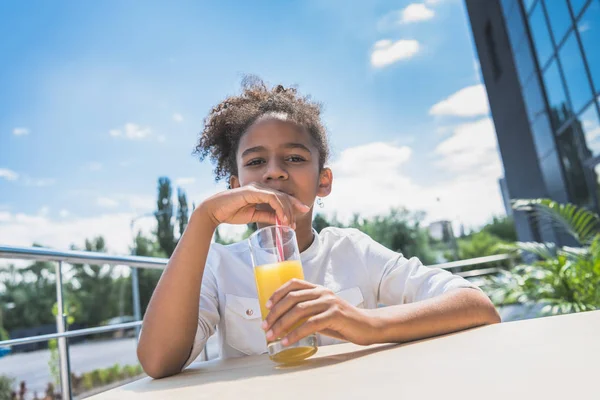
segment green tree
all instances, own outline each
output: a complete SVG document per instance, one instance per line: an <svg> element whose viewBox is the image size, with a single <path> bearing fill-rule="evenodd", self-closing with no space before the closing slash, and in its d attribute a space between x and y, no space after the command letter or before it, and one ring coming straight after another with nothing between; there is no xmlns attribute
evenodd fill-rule
<svg viewBox="0 0 600 400"><path fill-rule="evenodd" d="M140 302L142 314L144 314L146 310L151 297L154 290L162 273L162 270L142 268L138 270L138 277L140 298ZM165 258L166 255L158 242L152 238L145 236L140 232L138 232L132 251L133 254L139 256ZM130 305L132 300L131 287L131 277L124 281L129 289L127 298ZM132 309L132 305L128 309Z"/></svg>
<svg viewBox="0 0 600 400"><path fill-rule="evenodd" d="M67 296L67 299L75 308L74 314L75 322L80 323L86 326L95 326L118 313L118 305L108 300L114 297L115 287L113 284L113 273L114 267L105 265L73 264L71 271L71 278L68 287L70 292ZM86 238L84 250L92 252L106 252L105 242L103 237L99 236L90 240ZM76 249L73 245L72 249Z"/></svg>
<svg viewBox="0 0 600 400"><path fill-rule="evenodd" d="M56 300L56 294L53 263L38 261L25 268L16 268L13 264L0 270L4 289L0 294L0 304L11 304L10 309L5 308L3 318L3 326L8 331L20 328L28 328L44 324L55 323L51 313L53 304Z"/></svg>
<svg viewBox="0 0 600 400"><path fill-rule="evenodd" d="M481 231L457 240L458 244L459 256L461 260L474 258L504 253L506 251L500 246L508 244L501 239L485 230Z"/></svg>
<svg viewBox="0 0 600 400"><path fill-rule="evenodd" d="M513 242L517 241L517 237L513 217L494 217L492 221L483 228L482 230L506 242Z"/></svg>
<svg viewBox="0 0 600 400"><path fill-rule="evenodd" d="M158 181L158 194L156 218L157 220L157 235L160 246L169 258L172 254L176 245L173 222L172 221L173 213L172 192L170 179L166 177L160 177Z"/></svg>
<svg viewBox="0 0 600 400"><path fill-rule="evenodd" d="M189 215L188 205L186 195L184 190L178 187L178 207L177 216L179 229L179 233L180 237L182 236L188 223Z"/></svg>
<svg viewBox="0 0 600 400"><path fill-rule="evenodd" d="M425 264L430 264L435 263L436 259L435 254L431 248L428 232L420 225L425 215L421 212L410 212L405 209L392 209L387 215L377 216L370 219L361 219L359 215L354 216L350 227L356 228L362 231L381 244L390 249L401 253L408 258L414 256L418 257Z"/></svg>
<svg viewBox="0 0 600 400"><path fill-rule="evenodd" d="M321 230L332 225L330 223L323 215L319 214L317 214L314 218L312 224L313 228L318 232L321 232Z"/></svg>

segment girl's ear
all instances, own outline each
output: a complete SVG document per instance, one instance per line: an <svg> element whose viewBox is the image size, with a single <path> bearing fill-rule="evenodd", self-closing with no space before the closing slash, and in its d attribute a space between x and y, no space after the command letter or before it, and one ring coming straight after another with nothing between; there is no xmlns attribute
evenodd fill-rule
<svg viewBox="0 0 600 400"><path fill-rule="evenodd" d="M231 175L229 179L229 185L231 189L239 188L241 186L238 177L234 175Z"/></svg>
<svg viewBox="0 0 600 400"><path fill-rule="evenodd" d="M333 174L330 168L323 168L320 174L319 179L319 183L317 193L317 197L326 197L331 193L333 180Z"/></svg>

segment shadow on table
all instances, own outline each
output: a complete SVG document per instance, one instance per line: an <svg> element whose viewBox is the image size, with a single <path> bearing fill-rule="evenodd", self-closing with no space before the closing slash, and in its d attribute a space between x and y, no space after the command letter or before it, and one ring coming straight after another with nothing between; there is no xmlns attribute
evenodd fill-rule
<svg viewBox="0 0 600 400"><path fill-rule="evenodd" d="M185 370L179 374L168 378L153 380L149 378L138 381L120 389L125 392L142 393L156 391L163 391L194 386L200 387L204 384L208 384L238 380L249 379L257 377L285 374L306 370L320 368L354 360L396 347L401 344L387 344L371 348L367 348L357 351L308 359L293 365L278 365L273 363L264 356L255 356L229 360L227 365L220 368L223 360L210 361L193 368Z"/></svg>

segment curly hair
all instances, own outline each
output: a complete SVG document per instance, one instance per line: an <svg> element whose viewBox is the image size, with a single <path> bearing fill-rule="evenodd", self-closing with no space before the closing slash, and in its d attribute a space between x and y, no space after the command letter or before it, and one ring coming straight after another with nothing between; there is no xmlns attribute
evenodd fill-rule
<svg viewBox="0 0 600 400"><path fill-rule="evenodd" d="M308 96L301 96L295 87L286 88L280 84L270 89L261 79L254 76L246 76L242 81L242 93L237 96L230 96L213 108L204 121L204 127L194 151L201 161L209 157L215 166L214 172L216 181L238 174L237 169L236 155L241 137L251 125L260 119L274 116L283 115L285 120L304 128L310 135L312 141L319 152L319 168L323 168L329 157L329 148L326 130L321 121L320 116L322 108L320 104L312 101Z"/></svg>

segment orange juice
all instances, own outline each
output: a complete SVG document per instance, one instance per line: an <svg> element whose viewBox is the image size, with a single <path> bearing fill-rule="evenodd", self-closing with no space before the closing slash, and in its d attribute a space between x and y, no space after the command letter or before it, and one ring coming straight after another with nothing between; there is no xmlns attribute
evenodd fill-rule
<svg viewBox="0 0 600 400"><path fill-rule="evenodd" d="M293 278L304 279L304 276L300 260L290 260L278 263L259 266L254 268L255 277L262 318L264 320L270 311L264 306L273 293L285 283ZM286 363L300 361L312 355L317 351L316 347L296 347L284 350L271 357L272 361ZM305 322L301 321L295 326L291 330ZM273 340L278 341L282 337Z"/></svg>

